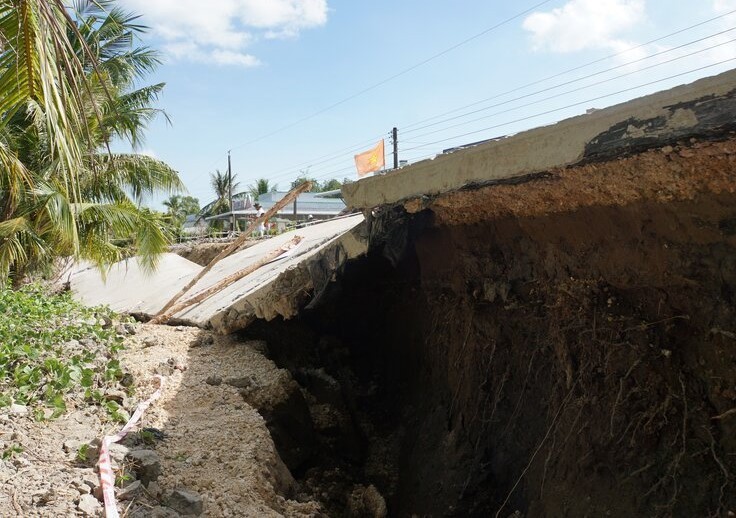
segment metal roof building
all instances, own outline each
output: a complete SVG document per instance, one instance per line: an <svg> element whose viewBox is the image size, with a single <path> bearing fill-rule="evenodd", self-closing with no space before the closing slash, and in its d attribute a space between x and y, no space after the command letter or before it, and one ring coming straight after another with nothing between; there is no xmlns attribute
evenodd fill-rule
<svg viewBox="0 0 736 518"><path fill-rule="evenodd" d="M317 193L301 193L294 202L289 204L276 213L278 217L296 220L306 219L310 214L316 219L327 219L338 215L347 207L340 197L340 190ZM256 210L249 202L250 200L233 200L235 218L241 220L255 216ZM271 192L259 195L258 202L262 207L266 212L289 192ZM230 218L231 212L207 218L209 220Z"/></svg>

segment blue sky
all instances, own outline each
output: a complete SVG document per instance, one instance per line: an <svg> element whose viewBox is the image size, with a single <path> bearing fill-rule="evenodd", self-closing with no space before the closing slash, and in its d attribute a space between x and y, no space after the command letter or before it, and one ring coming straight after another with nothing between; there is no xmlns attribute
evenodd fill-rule
<svg viewBox="0 0 736 518"><path fill-rule="evenodd" d="M431 156L445 148L520 131L680 84L736 67L736 60L689 73L693 70L736 57L736 15L731 14L648 45L642 44L736 9L736 0L550 0L531 10L543 0L513 1L466 0L454 1L414 0L361 2L338 0L120 0L124 6L143 15L143 22L152 28L144 43L163 51L165 63L149 81L168 83L160 103L172 119L171 127L161 120L152 124L142 151L165 161L179 171L190 193L204 204L212 199L208 174L226 169L228 149L232 149L233 168L243 188L262 176L286 190L302 169L318 179L355 178L352 155L371 147L394 126L399 128L400 158L412 161ZM345 100L525 11L521 16L352 99ZM524 86L597 60L601 61L531 86ZM420 122L450 111L446 116ZM340 105L314 115L344 100Z"/></svg>

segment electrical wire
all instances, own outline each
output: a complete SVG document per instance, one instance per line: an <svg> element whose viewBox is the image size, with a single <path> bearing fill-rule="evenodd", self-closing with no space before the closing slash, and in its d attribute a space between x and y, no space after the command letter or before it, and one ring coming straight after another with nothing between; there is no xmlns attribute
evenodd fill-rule
<svg viewBox="0 0 736 518"><path fill-rule="evenodd" d="M661 56L724 34L736 30L736 26L714 34L685 43L644 57L584 76L561 83L517 97L498 103L481 108L422 126L413 129L402 131L403 135L409 134L450 121L455 120L496 107L502 106L518 100L527 98L565 86L589 79L618 69L625 68L638 63ZM679 59L690 56L696 53L706 51L734 41L730 40L707 48L699 50L699 51L656 64L639 70L645 70ZM624 77L631 74L624 74L617 77Z"/></svg>
<svg viewBox="0 0 736 518"><path fill-rule="evenodd" d="M425 128L460 118L511 102L580 81L654 57L725 33L736 29L731 28L643 58L580 78L572 80L529 94L501 103L489 106L427 125L418 127L418 125L515 92L588 67L696 28L736 13L736 9L678 30L621 51L560 72L496 95L415 122L404 126L403 134L415 132ZM551 1L547 0L536 5L477 34L398 73L357 93L288 126L292 127L348 101L389 81L407 73L517 18ZM354 150L356 151L383 137L378 136L360 145L356 144L302 163L298 165L278 170L267 177L275 179L284 177L294 174L288 171L295 167L321 165L341 159L343 153ZM402 152L425 148L441 141L426 143L416 141L417 146L402 150ZM319 178L347 170L352 170L351 166L320 175ZM233 149L237 149L272 135L272 133L247 142ZM411 141L404 141L400 138L400 143L414 143ZM444 131L461 125L446 127ZM416 139L429 133L412 137ZM483 118L479 118L466 123L471 123ZM558 97L571 92L550 97ZM284 126L279 132L288 128ZM588 86L594 86L601 83L596 83ZM586 87L571 91L578 91Z"/></svg>
<svg viewBox="0 0 736 518"><path fill-rule="evenodd" d="M318 116L398 78L467 44L519 18L544 5L549 3L554 0L543 0L529 8L506 19L429 57L357 92L309 115L264 134L247 141L237 146L231 147L231 150L236 150L260 141L289 129Z"/></svg>
<svg viewBox="0 0 736 518"><path fill-rule="evenodd" d="M696 72L717 66L736 60L735 57L676 74L667 77L596 97L539 113L498 124L481 129L468 132L441 139L418 146L408 148L401 151L407 153L413 150L422 149L444 142L517 123L532 119L610 97L656 84ZM349 172L354 171L354 165L353 165L319 174L313 177L316 179L321 179L335 176L339 173ZM416 157L413 162L437 155L436 152ZM736 41L735 39L712 47L712 48ZM708 48L695 52L694 54L712 49ZM581 90L595 85L590 85L576 90ZM672 60L680 59L691 56L687 55ZM570 92L565 93L554 96L555 98ZM446 128L441 131L443 131L451 128ZM666 62L655 65L665 64ZM643 69L636 72L645 70Z"/></svg>
<svg viewBox="0 0 736 518"><path fill-rule="evenodd" d="M645 67L623 74L587 85L563 92L504 110L498 111L494 113L445 127L418 135L417 138L421 138L448 130L454 128L463 126L523 108L527 107L590 88L636 74L702 53L732 43L736 42L736 38L724 42L680 56ZM486 109L507 104L529 96L523 96L518 98L494 105L471 113L477 113ZM405 151L407 151L414 148L410 148Z"/></svg>
<svg viewBox="0 0 736 518"><path fill-rule="evenodd" d="M276 179L293 174L294 169L319 165L327 163L337 159L341 159L345 157L345 153L352 151L358 151L386 136L382 135L373 138L367 141L362 142L322 156L308 161L302 162L294 166L287 167L270 174L260 175L270 179Z"/></svg>
<svg viewBox="0 0 736 518"><path fill-rule="evenodd" d="M480 129L441 139L430 143L433 145L476 134L532 119L571 108L587 104L596 101L656 84L721 65L736 60L736 57L731 58L663 78L607 94L570 104L562 107L549 110L539 113L519 118Z"/></svg>
<svg viewBox="0 0 736 518"><path fill-rule="evenodd" d="M599 63L622 55L669 38L731 15L736 14L736 9L730 11L659 37L629 48L583 64L526 84L478 101L411 123L402 125L402 134L415 126L458 111L517 92L521 90L568 74L591 66Z"/></svg>

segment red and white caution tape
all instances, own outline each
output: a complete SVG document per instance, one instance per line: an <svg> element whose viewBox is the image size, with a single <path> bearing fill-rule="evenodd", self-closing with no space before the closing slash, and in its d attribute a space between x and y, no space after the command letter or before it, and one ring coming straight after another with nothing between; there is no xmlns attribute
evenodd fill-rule
<svg viewBox="0 0 736 518"><path fill-rule="evenodd" d="M106 518L119 518L114 490L115 480L109 453L109 446L123 439L132 428L139 422L141 417L151 404L161 396L164 385L164 377L156 375L159 385L157 389L146 401L139 404L131 418L125 425L116 435L103 437L100 448L98 465L100 481L104 500L105 514Z"/></svg>

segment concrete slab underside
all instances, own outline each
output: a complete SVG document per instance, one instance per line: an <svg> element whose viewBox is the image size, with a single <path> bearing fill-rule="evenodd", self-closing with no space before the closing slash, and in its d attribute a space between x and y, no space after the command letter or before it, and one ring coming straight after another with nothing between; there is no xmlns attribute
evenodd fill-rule
<svg viewBox="0 0 736 518"><path fill-rule="evenodd" d="M220 332L231 332L245 326L255 318L292 317L309 300L312 293L320 291L344 262L365 253L366 243L361 234L362 215L354 215L290 232L265 240L222 260L195 285L183 299L192 297L230 275L242 270L288 242L296 235L304 238L296 248L228 286L211 297L173 316L172 321L213 328ZM69 280L75 298L89 305L106 304L116 311L149 317L154 315L200 271L204 268L175 254L164 254L156 272L145 272L135 258L113 266L104 278L97 270L88 268L74 272Z"/></svg>

